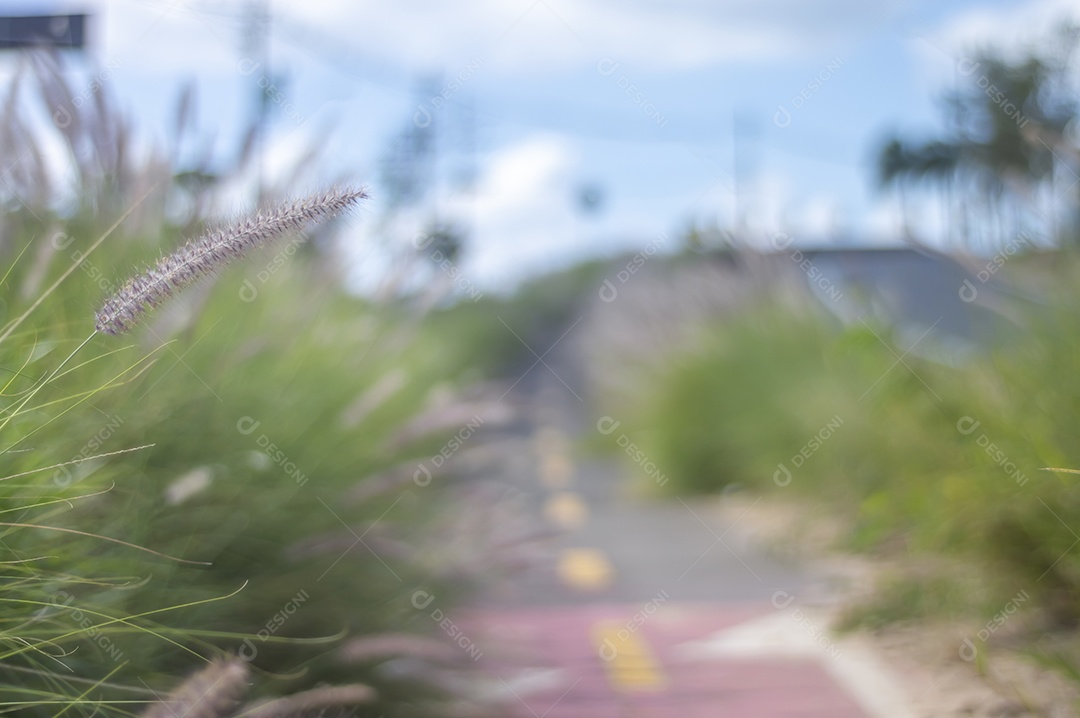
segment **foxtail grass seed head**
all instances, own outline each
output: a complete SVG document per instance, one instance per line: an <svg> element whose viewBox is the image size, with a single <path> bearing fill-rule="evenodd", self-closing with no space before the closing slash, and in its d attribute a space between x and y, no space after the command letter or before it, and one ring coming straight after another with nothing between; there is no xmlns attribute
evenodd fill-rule
<svg viewBox="0 0 1080 718"><path fill-rule="evenodd" d="M96 315L96 330L115 335L128 332L140 322L145 314L197 280L287 233L300 231L314 223L332 218L351 208L368 194L361 188L333 188L326 191L281 205L261 210L236 223L213 229L160 259L153 267L132 278L106 301Z"/></svg>
<svg viewBox="0 0 1080 718"><path fill-rule="evenodd" d="M239 701L246 692L249 673L246 664L234 658L222 660L215 660L206 667L190 676L167 696L144 711L140 718L175 718L180 715L186 718L226 718L232 715Z"/></svg>
<svg viewBox="0 0 1080 718"><path fill-rule="evenodd" d="M353 715L350 711L327 711L328 708L352 708L372 702L376 697L376 692L371 687L360 684L339 686L323 686L281 698L269 700L245 707L237 714L237 718L288 718L304 716Z"/></svg>

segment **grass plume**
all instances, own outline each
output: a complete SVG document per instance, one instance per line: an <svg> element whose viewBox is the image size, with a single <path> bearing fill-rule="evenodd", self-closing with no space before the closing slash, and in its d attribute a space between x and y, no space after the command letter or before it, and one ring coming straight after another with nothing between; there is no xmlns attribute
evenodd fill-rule
<svg viewBox="0 0 1080 718"><path fill-rule="evenodd" d="M236 659L215 661L186 680L163 700L153 705L142 714L142 718L175 718L180 715L186 718L223 718L232 714L240 699L246 691L249 672L245 663Z"/></svg>
<svg viewBox="0 0 1080 718"><path fill-rule="evenodd" d="M360 684L339 686L323 686L285 697L262 702L246 707L236 714L236 718L287 718L313 715L324 716L327 708L352 708L372 702L377 695L371 687Z"/></svg>
<svg viewBox="0 0 1080 718"><path fill-rule="evenodd" d="M285 234L302 230L310 224L337 216L367 196L362 188L333 188L326 191L284 204L259 211L236 223L211 230L160 259L153 267L130 279L114 294L108 298L96 316L96 330L115 335L126 333L139 323L145 314L197 280Z"/></svg>

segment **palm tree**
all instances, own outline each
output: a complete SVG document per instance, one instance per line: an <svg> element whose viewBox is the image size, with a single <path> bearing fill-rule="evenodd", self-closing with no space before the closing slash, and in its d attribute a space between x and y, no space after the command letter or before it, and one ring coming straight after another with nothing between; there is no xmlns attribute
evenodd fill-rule
<svg viewBox="0 0 1080 718"><path fill-rule="evenodd" d="M1014 224L1020 224L1023 209L1032 209L1052 225L1056 208L1040 209L1038 205L1040 190L1052 185L1059 166L1073 170L1080 162L1080 154L1067 138L1066 127L1078 120L1078 105L1069 86L1073 52L1080 34L1075 26L1065 25L1045 47L1050 49L1018 60L1008 60L986 51L976 56L973 72L966 76L963 88L946 97L946 105L954 121L945 137L921 142L906 141L894 136L878 152L876 170L879 187L896 187L905 206L905 187L916 182L937 182L945 192L947 206L955 189L961 192L962 237L967 238L966 211L962 195L966 190L977 196L985 208L985 220L995 228L998 242L1010 234L1006 210L1012 208ZM904 234L911 237L905 207Z"/></svg>
<svg viewBox="0 0 1080 718"><path fill-rule="evenodd" d="M956 173L961 161L962 147L938 141L932 141L917 145L905 144L903 140L893 137L884 146L878 155L877 168L877 181L880 188L895 187L899 193L902 216L902 231L906 239L912 239L908 215L906 186L913 182L930 180L948 184Z"/></svg>

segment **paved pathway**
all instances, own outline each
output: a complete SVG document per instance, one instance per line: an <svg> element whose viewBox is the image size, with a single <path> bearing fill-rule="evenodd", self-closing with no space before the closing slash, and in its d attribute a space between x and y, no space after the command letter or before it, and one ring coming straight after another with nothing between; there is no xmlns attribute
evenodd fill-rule
<svg viewBox="0 0 1080 718"><path fill-rule="evenodd" d="M626 465L576 456L577 439L596 430L597 417L590 417L573 386L572 367L534 367L515 391L527 410L527 425L504 443L513 463L504 480L534 523L557 530L532 566L512 580L494 582L471 611L466 624L473 640L484 648L484 660L508 714L537 718L628 716L727 716L833 718L906 715L893 685L872 664L872 658L835 643L810 608L816 586L796 568L758 554L748 547L737 520L722 520L711 502L633 498ZM606 436L617 442L618 430Z"/></svg>

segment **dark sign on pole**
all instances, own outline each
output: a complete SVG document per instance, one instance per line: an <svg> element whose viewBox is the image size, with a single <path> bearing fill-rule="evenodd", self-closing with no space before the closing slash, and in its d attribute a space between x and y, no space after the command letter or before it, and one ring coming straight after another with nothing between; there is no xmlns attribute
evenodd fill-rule
<svg viewBox="0 0 1080 718"><path fill-rule="evenodd" d="M86 14L71 14L67 15L37 16L0 16L0 49L12 49L45 46L57 48L75 48L80 49L85 46L85 38Z"/></svg>

